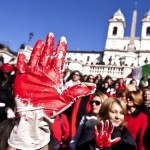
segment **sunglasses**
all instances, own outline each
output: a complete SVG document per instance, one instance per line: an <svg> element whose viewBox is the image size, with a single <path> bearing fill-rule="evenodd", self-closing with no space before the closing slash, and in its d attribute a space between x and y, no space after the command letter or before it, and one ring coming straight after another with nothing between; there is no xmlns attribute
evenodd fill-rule
<svg viewBox="0 0 150 150"><path fill-rule="evenodd" d="M92 100L91 102L90 100L90 105L93 105L95 103L97 106L101 104L101 102L97 100Z"/></svg>
<svg viewBox="0 0 150 150"><path fill-rule="evenodd" d="M79 76L79 74L77 74L75 73L75 74L72 75Z"/></svg>

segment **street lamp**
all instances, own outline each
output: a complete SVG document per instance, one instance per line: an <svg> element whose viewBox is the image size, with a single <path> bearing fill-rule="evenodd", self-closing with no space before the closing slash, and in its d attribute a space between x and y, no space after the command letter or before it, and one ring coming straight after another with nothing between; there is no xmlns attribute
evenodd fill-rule
<svg viewBox="0 0 150 150"><path fill-rule="evenodd" d="M32 32L29 33L29 39L28 41L29 43L34 35L34 33Z"/></svg>

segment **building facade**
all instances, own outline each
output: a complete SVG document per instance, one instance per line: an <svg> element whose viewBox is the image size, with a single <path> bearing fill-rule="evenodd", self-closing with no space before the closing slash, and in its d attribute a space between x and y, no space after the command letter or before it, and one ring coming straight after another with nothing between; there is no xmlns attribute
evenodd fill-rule
<svg viewBox="0 0 150 150"><path fill-rule="evenodd" d="M104 51L104 55L103 60L105 63L106 64L113 65L117 65L117 66L121 65L130 66L141 66L145 64L150 62L149 58L150 54L150 11L145 14L142 20L141 35L142 36L138 37L135 36L136 28L137 10L135 9L133 13L132 24L131 29L131 33L129 37L125 37L124 35L126 26L126 21L124 16L120 9L116 12L115 12L113 16L109 20L108 30L105 48Z"/></svg>

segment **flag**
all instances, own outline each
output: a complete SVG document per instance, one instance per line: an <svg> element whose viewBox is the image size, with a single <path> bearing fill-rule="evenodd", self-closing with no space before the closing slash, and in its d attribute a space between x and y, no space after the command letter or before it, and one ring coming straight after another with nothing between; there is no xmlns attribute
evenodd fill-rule
<svg viewBox="0 0 150 150"><path fill-rule="evenodd" d="M148 75L150 75L150 64L147 64L145 65L133 68L132 71L132 78L138 80L140 80L143 76Z"/></svg>

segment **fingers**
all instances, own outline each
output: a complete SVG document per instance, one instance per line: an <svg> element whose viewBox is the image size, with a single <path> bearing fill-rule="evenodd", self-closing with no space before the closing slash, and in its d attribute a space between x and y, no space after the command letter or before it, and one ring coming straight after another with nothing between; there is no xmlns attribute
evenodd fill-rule
<svg viewBox="0 0 150 150"><path fill-rule="evenodd" d="M110 137L111 137L111 135L114 129L114 126L112 124L109 128L109 120L106 120L105 123L105 129L104 129L106 134L107 132Z"/></svg>
<svg viewBox="0 0 150 150"><path fill-rule="evenodd" d="M104 132L104 122L102 120L100 123L100 133L103 134Z"/></svg>
<svg viewBox="0 0 150 150"><path fill-rule="evenodd" d="M26 64L27 66L26 62L26 58L24 54L22 53L21 52L18 56L17 63L17 72L20 73L25 73L26 67L27 67Z"/></svg>
<svg viewBox="0 0 150 150"><path fill-rule="evenodd" d="M41 64L39 65L46 66L51 63L51 59L53 58L51 58L53 54L54 44L54 35L52 32L48 34L46 40L44 48L41 55L39 63Z"/></svg>
<svg viewBox="0 0 150 150"><path fill-rule="evenodd" d="M33 49L30 57L29 64L28 64L31 69L35 67L39 61L42 50L43 50L44 44L42 41L43 40L38 40L35 45Z"/></svg>
<svg viewBox="0 0 150 150"><path fill-rule="evenodd" d="M98 132L97 125L96 127L95 125L94 130L95 137L98 137L99 133Z"/></svg>
<svg viewBox="0 0 150 150"><path fill-rule="evenodd" d="M67 46L67 42L65 37L61 37L61 38L58 43L57 46L56 51L56 55L54 56L53 65L52 63L53 67L56 67L54 68L61 71L63 69L65 57L66 55Z"/></svg>
<svg viewBox="0 0 150 150"><path fill-rule="evenodd" d="M67 103L69 103L73 101L78 98L89 95L89 94L93 94L95 92L96 86L95 84L90 84L86 85L82 83L80 84L78 84L71 87L69 87L65 90L63 92L64 99L65 99Z"/></svg>
<svg viewBox="0 0 150 150"><path fill-rule="evenodd" d="M50 65L51 65L51 61L53 56L54 44L54 35L53 33L49 33L47 36L45 44L42 41L42 40L37 41L37 42L34 47L34 48L30 57L29 63L29 67L32 69L33 68L38 64L44 66L44 67ZM56 55L54 57L52 66L56 69L58 70L62 70L63 69L66 52L67 46L66 38L64 37L62 37L58 43L56 50Z"/></svg>
<svg viewBox="0 0 150 150"><path fill-rule="evenodd" d="M109 121L107 119L105 122L105 131L108 132L109 126Z"/></svg>

